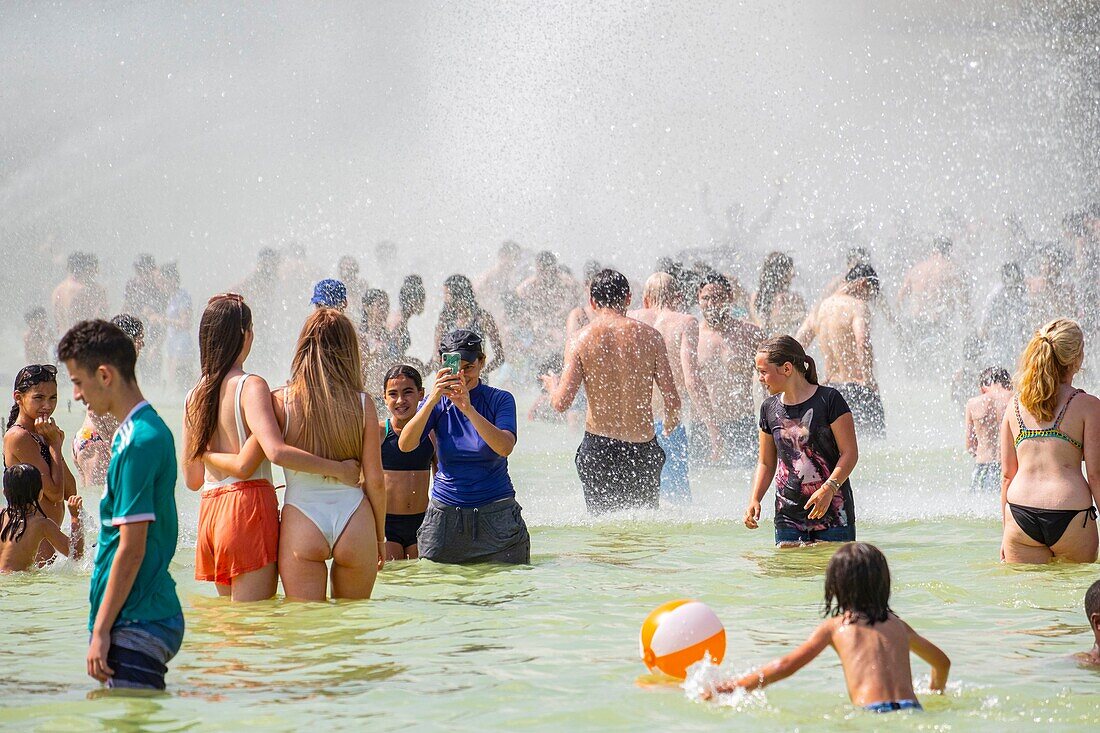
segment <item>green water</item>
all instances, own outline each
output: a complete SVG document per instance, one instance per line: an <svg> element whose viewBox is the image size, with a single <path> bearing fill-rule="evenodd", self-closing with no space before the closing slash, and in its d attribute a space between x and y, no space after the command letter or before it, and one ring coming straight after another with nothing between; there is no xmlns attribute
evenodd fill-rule
<svg viewBox="0 0 1100 733"><path fill-rule="evenodd" d="M653 606L678 597L694 597L712 606L726 626L729 642L725 668L745 672L800 643L817 623L828 548L776 551L766 529L750 533L739 524L749 481L747 471L713 471L695 475L696 505L688 511L587 520L570 460L577 437L557 428L524 426L511 471L533 535L532 567L449 567L425 563L392 563L384 571L370 602L306 605L277 601L237 606L215 599L213 587L193 580L197 496L180 488L181 540L173 568L189 626L183 650L170 665L169 693L152 697L92 696L96 683L84 675L87 563L0 578L0 727L24 731L253 730L347 729L388 730L868 730L881 728L978 731L1095 729L1100 720L1100 672L1081 668L1070 655L1091 646L1081 606L1085 588L1100 575L1096 565L1018 569L999 564L995 498L965 495L968 461L946 442L903 450L886 447L865 449L855 482L860 538L881 546L891 563L895 611L945 650L954 661L948 695L922 695L926 714L877 716L855 711L847 701L840 665L828 649L799 675L726 706L694 702L677 686L649 686L636 650L639 625ZM914 657L914 677L926 688L929 671ZM78 416L58 415L70 436Z"/></svg>

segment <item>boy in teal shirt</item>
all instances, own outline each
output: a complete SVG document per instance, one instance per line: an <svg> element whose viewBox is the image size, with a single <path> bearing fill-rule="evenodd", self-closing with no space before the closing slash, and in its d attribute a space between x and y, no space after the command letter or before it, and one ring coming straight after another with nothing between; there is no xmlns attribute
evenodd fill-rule
<svg viewBox="0 0 1100 733"><path fill-rule="evenodd" d="M184 617L168 567L177 547L178 518L174 494L177 470L173 437L161 418L142 396L134 372L136 354L133 342L116 326L103 320L81 322L68 331L59 343L58 356L65 363L73 383L74 397L99 414L109 413L122 421L113 440L106 488L100 507L100 536L90 588L88 674L111 687L165 689L166 663L180 650L184 631Z"/></svg>

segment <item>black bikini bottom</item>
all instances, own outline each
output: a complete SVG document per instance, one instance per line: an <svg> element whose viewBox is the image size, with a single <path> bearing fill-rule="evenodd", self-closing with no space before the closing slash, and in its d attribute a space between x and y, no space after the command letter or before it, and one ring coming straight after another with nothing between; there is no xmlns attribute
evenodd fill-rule
<svg viewBox="0 0 1100 733"><path fill-rule="evenodd" d="M1058 542L1071 522L1081 513L1087 513L1082 526L1086 526L1089 519L1097 520L1097 509L1093 506L1079 510L1065 510L1043 509L1017 505L1009 503L1008 505L1017 524L1030 538L1049 548Z"/></svg>

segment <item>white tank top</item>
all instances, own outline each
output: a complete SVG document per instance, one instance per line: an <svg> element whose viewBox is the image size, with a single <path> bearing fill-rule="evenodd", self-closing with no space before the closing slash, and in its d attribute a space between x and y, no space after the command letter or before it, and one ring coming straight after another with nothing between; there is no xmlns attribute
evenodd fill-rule
<svg viewBox="0 0 1100 733"><path fill-rule="evenodd" d="M330 490L338 488L353 488L357 491L362 490L356 485L349 486L318 474L296 471L283 467L288 496L305 491L318 490ZM283 435L285 440L289 427L290 415L288 405L288 389L284 388L283 402L284 408L284 422ZM360 393L362 405L365 411L366 393Z"/></svg>
<svg viewBox="0 0 1100 733"><path fill-rule="evenodd" d="M239 379L235 389L234 404L235 419L240 449L244 447L247 437L243 421L241 403L241 396L245 382L253 375L245 372ZM231 476L218 480L213 479L207 470L205 478L203 489L214 488L231 485L243 480ZM265 457L255 472L247 480L263 480L272 481L272 471L270 462Z"/></svg>

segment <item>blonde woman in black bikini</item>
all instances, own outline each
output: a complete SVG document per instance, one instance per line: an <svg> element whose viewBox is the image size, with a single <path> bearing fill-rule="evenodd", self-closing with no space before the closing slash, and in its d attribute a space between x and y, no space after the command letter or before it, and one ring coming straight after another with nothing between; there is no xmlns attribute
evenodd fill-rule
<svg viewBox="0 0 1100 733"><path fill-rule="evenodd" d="M1004 417L1001 430L1003 535L1001 553L1004 562L1044 564L1053 558L1089 563L1097 560L1098 545L1096 504L1100 502L1100 400L1071 384L1084 359L1083 333L1076 322L1059 318L1045 325L1032 337L1023 354L1016 380L1018 395Z"/></svg>

